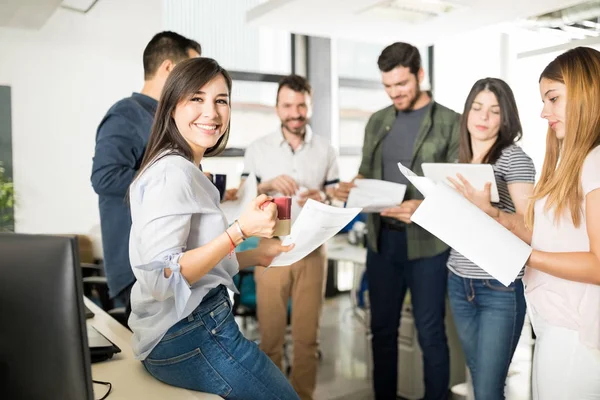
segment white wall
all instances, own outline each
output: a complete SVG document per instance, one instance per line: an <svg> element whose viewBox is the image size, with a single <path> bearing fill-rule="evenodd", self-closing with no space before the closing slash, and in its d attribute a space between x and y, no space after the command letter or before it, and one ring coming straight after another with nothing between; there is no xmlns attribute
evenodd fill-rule
<svg viewBox="0 0 600 400"><path fill-rule="evenodd" d="M521 144L526 153L533 158L538 179L542 168L546 147L545 143L548 126L547 121L541 118L542 104L539 88L539 77L544 69L560 52L548 53L543 55L519 59L517 55L521 52L531 49L542 48L558 44L553 38L545 38L525 32L513 33L514 49L514 67L513 79L516 83L513 88L521 119L524 134Z"/></svg>
<svg viewBox="0 0 600 400"><path fill-rule="evenodd" d="M521 58L516 57L521 53L532 50L543 49L562 44L567 43L564 37L552 35L540 35L525 31L519 31L511 35L514 39L514 53L515 57L513 79L516 83L513 87L520 113L524 132L525 132L522 145L526 152L533 158L536 167L537 177L541 172L545 151L545 144L548 128L547 121L541 118L542 104L539 88L539 77L543 70L555 57L564 52L566 48L559 51L547 52L543 54ZM569 42L569 48L580 45L576 42ZM593 45L589 46L598 49L598 45Z"/></svg>
<svg viewBox="0 0 600 400"><path fill-rule="evenodd" d="M538 177L542 167L545 150L545 139L548 125L540 116L542 106L538 82L539 76L545 66L561 52L520 59L516 58L519 53L564 43L564 38L542 34L522 29L506 27L505 33L500 33L498 28L491 28L468 33L434 44L434 81L435 99L442 104L462 113L467 95L476 80L486 77L494 77L504 79L511 87L515 95L523 128L523 138L520 144L527 154L533 159Z"/></svg>
<svg viewBox="0 0 600 400"><path fill-rule="evenodd" d="M503 73L502 68L501 46L502 34L492 31L480 30L452 37L434 44L434 97L436 101L462 114L467 95L473 84L480 78L491 77L501 78Z"/></svg>
<svg viewBox="0 0 600 400"><path fill-rule="evenodd" d="M161 29L161 0L103 0L98 3L89 14L83 15L59 8L40 31L31 31L0 28L0 84L12 86L13 155L15 188L18 202L15 214L17 231L32 233L89 233L98 231L99 218L96 194L92 190L90 179L96 127L107 110L115 101L141 89L143 82L142 52L149 39Z"/></svg>

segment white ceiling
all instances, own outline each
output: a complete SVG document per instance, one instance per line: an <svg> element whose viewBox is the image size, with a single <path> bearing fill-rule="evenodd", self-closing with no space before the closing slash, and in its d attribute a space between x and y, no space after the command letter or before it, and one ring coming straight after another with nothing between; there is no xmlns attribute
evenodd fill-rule
<svg viewBox="0 0 600 400"><path fill-rule="evenodd" d="M63 0L2 0L0 3L0 27L5 27L29 29L40 29L46 21L54 12Z"/></svg>
<svg viewBox="0 0 600 400"><path fill-rule="evenodd" d="M580 0L449 0L452 4L460 5L459 9L423 22L413 24L395 20L391 17L386 19L376 18L374 14L363 11L382 2L382 0L270 0L247 11L247 21L256 26L264 26L300 34L325 37L345 38L360 41L386 43L394 41L404 41L422 46L429 45L442 38L446 39L456 34L511 22L557 10L584 2Z"/></svg>
<svg viewBox="0 0 600 400"><path fill-rule="evenodd" d="M61 6L66 7L72 11L81 12L86 11L94 2L94 0L0 0L0 27L4 27L36 30L41 28L54 12Z"/></svg>
<svg viewBox="0 0 600 400"><path fill-rule="evenodd" d="M94 6L97 1L93 0L63 0L61 6L71 10L75 10L80 12L84 12L88 10Z"/></svg>

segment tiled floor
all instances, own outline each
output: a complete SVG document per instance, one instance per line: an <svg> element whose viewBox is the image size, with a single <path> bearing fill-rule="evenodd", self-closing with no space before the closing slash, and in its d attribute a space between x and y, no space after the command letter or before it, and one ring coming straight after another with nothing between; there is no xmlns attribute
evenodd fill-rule
<svg viewBox="0 0 600 400"><path fill-rule="evenodd" d="M323 312L321 322L320 348L322 356L318 374L318 384L314 400L373 400L369 375L370 370L367 347L366 331L361 319L354 314L349 295L341 295L332 299L327 299ZM531 329L527 321L511 367L507 383L506 400L530 400L530 395ZM246 334L249 338L257 339L256 326L249 325ZM466 398L457 394L456 399ZM455 388L459 393L462 388Z"/></svg>

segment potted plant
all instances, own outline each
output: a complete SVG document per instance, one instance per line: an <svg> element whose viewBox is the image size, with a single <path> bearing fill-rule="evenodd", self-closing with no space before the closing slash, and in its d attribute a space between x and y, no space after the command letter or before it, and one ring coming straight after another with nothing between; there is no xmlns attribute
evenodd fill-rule
<svg viewBox="0 0 600 400"><path fill-rule="evenodd" d="M13 209L15 201L14 188L13 182L5 176L5 170L1 162L0 164L0 232L13 231L14 229L14 214Z"/></svg>

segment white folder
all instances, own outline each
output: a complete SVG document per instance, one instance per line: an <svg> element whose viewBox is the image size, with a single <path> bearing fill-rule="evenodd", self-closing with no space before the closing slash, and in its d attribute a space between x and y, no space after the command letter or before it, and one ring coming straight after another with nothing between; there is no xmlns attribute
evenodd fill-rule
<svg viewBox="0 0 600 400"><path fill-rule="evenodd" d="M436 182L445 182L451 185L447 178L448 176L458 181L457 174L460 173L476 190L483 190L487 182L491 183L491 201L495 203L499 202L499 195L493 168L491 164L437 163L423 163L422 166L424 176L431 179Z"/></svg>

